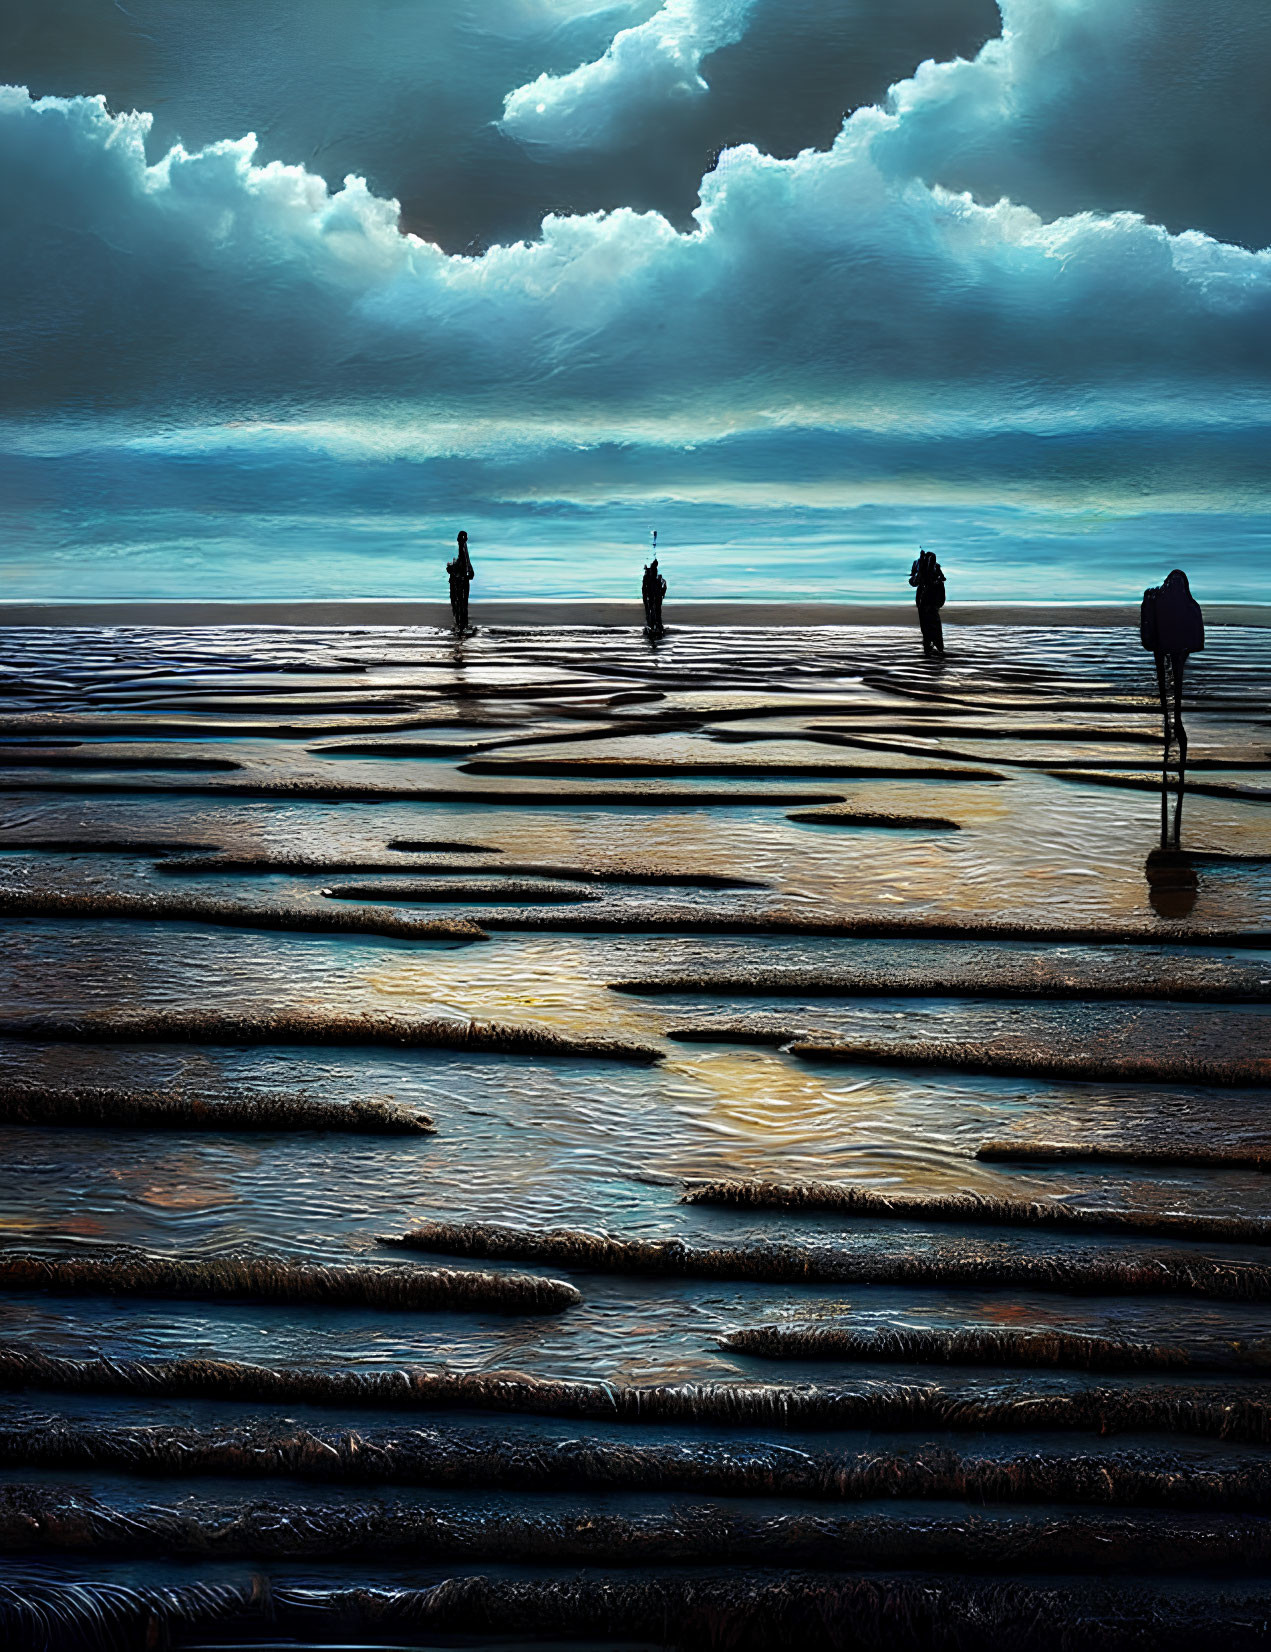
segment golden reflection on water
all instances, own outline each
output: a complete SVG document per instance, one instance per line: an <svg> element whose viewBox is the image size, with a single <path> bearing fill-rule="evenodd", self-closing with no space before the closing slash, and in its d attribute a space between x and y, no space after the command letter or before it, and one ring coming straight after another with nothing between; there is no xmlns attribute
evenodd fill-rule
<svg viewBox="0 0 1271 1652"><path fill-rule="evenodd" d="M236 1142L227 1147L219 1140L210 1163L207 1150L174 1152L159 1158L149 1157L143 1162L108 1163L101 1167L104 1178L116 1184L126 1196L140 1204L164 1211L189 1212L218 1209L234 1204L241 1198L237 1178L259 1161L259 1152Z"/></svg>
<svg viewBox="0 0 1271 1652"><path fill-rule="evenodd" d="M883 1100L869 1081L850 1086L851 1098L845 1107L842 1090L828 1088L823 1080L773 1051L763 1049L715 1050L694 1058L674 1058L667 1063L668 1070L691 1078L699 1091L705 1090L710 1098L707 1108L711 1124L771 1142L806 1140L830 1127L838 1132L851 1127L859 1104L873 1117Z"/></svg>
<svg viewBox="0 0 1271 1652"><path fill-rule="evenodd" d="M706 1132L709 1140L723 1139L733 1175L788 1176L799 1174L782 1168L783 1157L821 1157L842 1167L844 1153L849 1153L852 1180L925 1189L965 1187L971 1167L949 1150L947 1106L942 1109L939 1086L929 1086L919 1095L908 1095L906 1081L893 1075L826 1077L771 1049L713 1047L667 1060L667 1073L690 1082L695 1130ZM695 1159L687 1142L663 1167L685 1177L721 1174L720 1166ZM943 1113L937 1134L932 1115Z"/></svg>
<svg viewBox="0 0 1271 1652"><path fill-rule="evenodd" d="M535 936L528 947L517 948L515 969L491 968L490 947L480 946L450 951L401 955L392 968L369 970L365 981L378 997L403 1009L448 1008L477 1019L529 1020L563 1029L613 1037L648 1033L648 1010L631 999L613 992L596 975L593 957L585 939L572 935Z"/></svg>

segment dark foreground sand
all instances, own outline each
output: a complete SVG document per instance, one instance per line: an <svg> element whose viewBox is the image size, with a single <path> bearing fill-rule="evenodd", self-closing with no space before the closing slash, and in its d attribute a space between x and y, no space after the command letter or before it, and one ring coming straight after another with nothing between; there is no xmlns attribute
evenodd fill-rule
<svg viewBox="0 0 1271 1652"><path fill-rule="evenodd" d="M341 627L374 626L451 626L449 604L441 601L367 599L363 600L95 602L0 604L0 626L194 626L259 625ZM917 625L914 603L782 602L704 600L670 602L665 615L669 626L752 626ZM643 620L638 601L549 599L474 602L469 613L474 626L639 626ZM1138 604L1015 604L949 603L942 613L944 624L1067 627L1138 626ZM1210 624L1271 627L1271 604L1207 604L1204 611Z"/></svg>

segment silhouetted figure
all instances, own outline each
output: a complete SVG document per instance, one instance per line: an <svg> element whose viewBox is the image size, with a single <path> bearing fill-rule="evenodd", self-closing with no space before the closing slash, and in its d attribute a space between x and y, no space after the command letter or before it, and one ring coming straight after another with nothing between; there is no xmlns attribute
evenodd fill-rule
<svg viewBox="0 0 1271 1652"><path fill-rule="evenodd" d="M1163 724L1163 756L1161 802L1161 847L1168 844L1168 776L1170 743L1176 737L1179 751L1177 796L1173 833L1174 847L1179 845L1188 742L1182 716L1184 673L1189 654L1204 649L1204 626L1201 608L1191 595L1186 574L1177 569L1170 572L1161 586L1145 591L1141 607L1140 630L1142 646L1154 653ZM1171 725L1170 689L1166 676L1172 677L1173 720Z"/></svg>
<svg viewBox="0 0 1271 1652"><path fill-rule="evenodd" d="M460 530L457 537L458 552L455 558L447 564L454 629L462 636L468 629L468 608L469 586L476 574L468 552L468 536L466 531Z"/></svg>
<svg viewBox="0 0 1271 1652"><path fill-rule="evenodd" d="M943 572L934 553L921 550L919 557L912 565L909 583L916 588L916 602L922 637L924 654L930 657L943 657L944 649L940 611L945 601L945 584Z"/></svg>
<svg viewBox="0 0 1271 1652"><path fill-rule="evenodd" d="M645 567L642 582L642 597L645 614L645 634L652 638L660 638L664 633L662 606L667 587L665 578L659 574L657 556Z"/></svg>

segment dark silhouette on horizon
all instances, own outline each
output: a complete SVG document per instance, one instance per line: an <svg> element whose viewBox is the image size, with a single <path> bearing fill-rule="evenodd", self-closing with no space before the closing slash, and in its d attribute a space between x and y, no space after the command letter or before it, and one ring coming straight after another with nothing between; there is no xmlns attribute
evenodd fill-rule
<svg viewBox="0 0 1271 1652"><path fill-rule="evenodd" d="M667 587L665 578L659 573L656 554L650 564L645 567L642 582L642 598L645 615L645 634L651 638L660 638L664 633L662 606Z"/></svg>
<svg viewBox="0 0 1271 1652"><path fill-rule="evenodd" d="M944 657L944 647L940 610L945 601L945 582L943 572L934 553L922 549L912 565L909 583L916 588L916 601L924 652L929 657Z"/></svg>
<svg viewBox="0 0 1271 1652"><path fill-rule="evenodd" d="M1172 840L1176 850L1179 846L1188 742L1183 720L1183 697L1185 666L1190 654L1204 649L1204 623L1201 608L1191 594L1186 574L1180 569L1172 570L1161 585L1144 592L1140 618L1141 646L1153 652L1163 721L1163 749L1161 795L1161 849L1168 848L1168 792L1170 743L1176 738L1178 749L1178 781ZM1173 716L1171 724L1171 688Z"/></svg>
<svg viewBox="0 0 1271 1652"><path fill-rule="evenodd" d="M468 536L466 531L460 530L457 536L458 552L455 558L446 565L449 578L450 600L455 631L461 635L468 631L468 600L470 583L476 574L468 551Z"/></svg>

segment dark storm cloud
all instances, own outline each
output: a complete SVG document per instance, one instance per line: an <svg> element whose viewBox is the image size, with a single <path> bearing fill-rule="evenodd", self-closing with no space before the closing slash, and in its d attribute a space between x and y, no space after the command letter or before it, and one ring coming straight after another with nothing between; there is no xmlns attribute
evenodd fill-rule
<svg viewBox="0 0 1271 1652"><path fill-rule="evenodd" d="M985 202L1007 196L1051 217L1081 212L1136 211L1172 230L1198 229L1217 239L1260 249L1271 243L1271 4L1255 0L1002 0L1003 32L972 62L926 64L893 101L905 116L889 156L897 171L970 191Z"/></svg>
<svg viewBox="0 0 1271 1652"><path fill-rule="evenodd" d="M365 177L372 192L400 201L405 225L453 252L534 236L544 215L629 207L662 212L681 228L689 225L701 178L722 148L749 140L775 156L828 145L850 109L876 100L925 58L975 52L999 27L993 0L753 0L737 42L706 56L709 96L644 100L622 97L617 147L561 149L519 143L498 128L507 94L544 73L561 76L603 55L617 31L638 25L658 10L656 0L605 7L567 0L427 0L427 5L375 0L216 0L215 4L174 4L172 0L130 0L126 11L99 0L41 0L0 9L0 79L61 96L102 93L112 109L152 111L151 159L180 139L190 150L252 131L260 138L260 158L303 165L337 187L349 172Z"/></svg>
<svg viewBox="0 0 1271 1652"><path fill-rule="evenodd" d="M509 91L503 109L502 130L521 144L540 177L516 175L524 191L575 212L624 205L661 212L680 228L690 227L701 179L723 149L747 143L775 157L792 157L807 147L828 148L848 112L881 99L887 88L924 58L975 52L1000 25L995 0L845 0L828 8L823 0L671 0L643 24L622 31L608 49L564 75L542 75Z"/></svg>
<svg viewBox="0 0 1271 1652"><path fill-rule="evenodd" d="M1271 163L1271 7L1263 0L1222 0L1200 7L1191 0L1001 0L1001 34L976 55L958 40L932 44L936 18L899 15L903 8L864 3L840 14L843 39L885 55L889 22L926 62L891 101L908 116L892 151L897 169L992 202L1005 196L1051 218L1090 211L1135 211L1172 230L1199 229L1217 239L1259 248L1271 242L1271 199L1264 185ZM836 31L825 27L825 8L778 7L759 0L668 0L656 16L619 34L604 55L565 76L541 75L509 96L506 127L554 153L571 144L615 148L619 141L646 141L654 112L687 135L724 121L730 92L742 91L737 112L751 124L728 141L748 140L776 155L802 147L780 128L801 95L816 110L833 106L833 88L851 78L823 49ZM820 97L817 66L831 78Z"/></svg>

